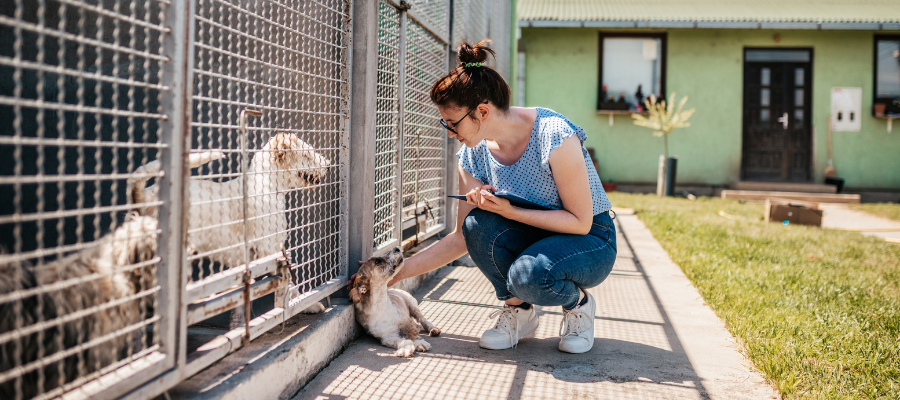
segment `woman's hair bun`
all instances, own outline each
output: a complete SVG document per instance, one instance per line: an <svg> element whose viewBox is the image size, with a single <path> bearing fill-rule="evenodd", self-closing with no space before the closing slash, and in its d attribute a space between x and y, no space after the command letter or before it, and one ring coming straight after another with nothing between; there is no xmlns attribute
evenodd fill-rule
<svg viewBox="0 0 900 400"><path fill-rule="evenodd" d="M489 39L484 39L473 46L467 42L463 41L458 50L458 60L461 64L472 63L483 63L487 61L489 55L496 57L496 52L486 45L493 41Z"/></svg>
<svg viewBox="0 0 900 400"><path fill-rule="evenodd" d="M499 109L505 112L509 109L510 89L504 78L493 68L487 65L481 65L487 61L489 55L496 57L495 51L487 46L492 41L486 38L473 46L465 41L458 47L458 59L460 64L451 70L433 84L430 94L431 99L437 106L449 106L474 108L487 101Z"/></svg>

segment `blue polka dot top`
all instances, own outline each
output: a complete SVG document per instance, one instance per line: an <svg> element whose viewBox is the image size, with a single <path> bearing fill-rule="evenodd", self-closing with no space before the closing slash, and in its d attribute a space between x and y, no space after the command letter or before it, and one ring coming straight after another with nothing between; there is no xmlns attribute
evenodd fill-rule
<svg viewBox="0 0 900 400"><path fill-rule="evenodd" d="M595 215L611 209L611 205L587 151L583 146L587 137L583 129L575 125L562 115L549 109L537 108L537 114L530 140L522 157L515 164L508 166L503 165L492 156L484 140L472 148L464 146L456 153L461 167L483 183L491 185L499 191L507 191L538 204L557 210L563 208L550 167L549 160L550 153L561 145L566 138L575 135L580 139L593 201L593 211Z"/></svg>

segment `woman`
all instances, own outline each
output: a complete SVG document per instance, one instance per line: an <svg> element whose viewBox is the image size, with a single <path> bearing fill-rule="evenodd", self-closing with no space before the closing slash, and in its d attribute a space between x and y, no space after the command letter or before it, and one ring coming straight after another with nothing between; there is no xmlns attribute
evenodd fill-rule
<svg viewBox="0 0 900 400"><path fill-rule="evenodd" d="M616 257L615 227L609 214L611 206L583 144L586 134L563 116L548 109L509 107L510 88L497 71L482 65L493 52L483 40L474 47L464 42L459 49L459 66L433 84L431 98L438 108L448 135L464 145L457 153L460 193L467 197L459 205L456 229L433 246L406 261L404 267L391 283L436 269L468 253L495 288L498 299L506 303L502 309L494 312L498 318L495 327L483 333L479 345L489 349L503 349L515 347L519 339L534 332L539 324L533 305L562 306L564 316L559 350L571 353L583 353L593 348L595 301L586 289L599 285L610 273ZM500 191L507 191L548 208L543 211L512 206L508 200L492 195Z"/></svg>

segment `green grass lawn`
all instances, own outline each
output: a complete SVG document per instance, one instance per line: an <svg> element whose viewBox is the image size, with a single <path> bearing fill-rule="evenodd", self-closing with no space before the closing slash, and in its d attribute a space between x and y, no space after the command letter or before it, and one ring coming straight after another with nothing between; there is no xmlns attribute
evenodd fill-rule
<svg viewBox="0 0 900 400"><path fill-rule="evenodd" d="M875 215L895 220L900 221L900 204L894 203L868 203L864 204L852 204L849 206L853 209L863 211Z"/></svg>
<svg viewBox="0 0 900 400"><path fill-rule="evenodd" d="M852 232L762 222L763 205L712 198L700 198L694 201L676 198L659 199L651 195L609 193L613 206L634 208L639 217L699 290L706 301L743 345L745 353L786 398L900 398L900 245Z"/></svg>

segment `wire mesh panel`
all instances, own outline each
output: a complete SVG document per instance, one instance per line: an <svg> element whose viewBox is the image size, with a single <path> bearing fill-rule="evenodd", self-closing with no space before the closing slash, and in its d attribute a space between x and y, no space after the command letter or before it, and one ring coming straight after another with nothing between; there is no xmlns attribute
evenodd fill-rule
<svg viewBox="0 0 900 400"><path fill-rule="evenodd" d="M425 233L431 229L444 223L445 184L446 178L446 149L447 137L445 131L439 123L441 117L436 107L430 100L430 92L432 84L446 73L446 45L433 36L413 21L409 21L406 36L405 90L403 131L403 184L402 188L404 219L416 218L417 227L424 221L424 232L420 228L417 233Z"/></svg>
<svg viewBox="0 0 900 400"><path fill-rule="evenodd" d="M345 224L342 212L346 180L344 158L347 141L348 95L349 0L294 1L198 0L195 37L191 164L199 168L188 185L191 205L188 224L188 259L192 264L191 282L211 280L244 262L282 256L283 248L293 265L292 287L303 293L335 277L342 262L343 245L340 233ZM247 191L247 226L249 251L244 253L244 183ZM247 117L248 130L241 131L241 114L249 110L259 110L261 117ZM245 135L248 142L248 165L242 166L241 138Z"/></svg>
<svg viewBox="0 0 900 400"><path fill-rule="evenodd" d="M429 24L439 31L439 34L446 35L448 19L448 0L410 0L408 2L417 15L424 19Z"/></svg>
<svg viewBox="0 0 900 400"><path fill-rule="evenodd" d="M375 165L374 250L390 246L398 241L398 232L395 225L396 205L399 198L399 189L397 185L397 176L399 169L398 98L400 24L398 11L386 1L382 0L379 3L378 51L376 107L376 158Z"/></svg>
<svg viewBox="0 0 900 400"><path fill-rule="evenodd" d="M489 57L488 64L494 68L505 78L509 81L510 61L510 2L506 0L489 0L488 28L487 37L493 40L491 46L496 52L496 58Z"/></svg>
<svg viewBox="0 0 900 400"><path fill-rule="evenodd" d="M159 97L169 89L162 84L162 67L166 62L161 43L166 33L163 2L154 0L10 0L0 3L0 158L8 160L0 164L0 377L0 399L50 398L62 395L124 365L159 354L159 319L156 305L161 289L156 280L158 225L155 218L131 214L140 207L130 200L129 179L141 181L161 176L152 169L136 173L139 167L157 158L166 147L160 140L160 125L165 118ZM144 205L157 207L163 203L154 201Z"/></svg>
<svg viewBox="0 0 900 400"><path fill-rule="evenodd" d="M488 37L488 18L490 14L488 4L489 0L455 0L453 3L453 14L451 44L452 49L457 49L462 42L465 41L473 45L479 41Z"/></svg>

